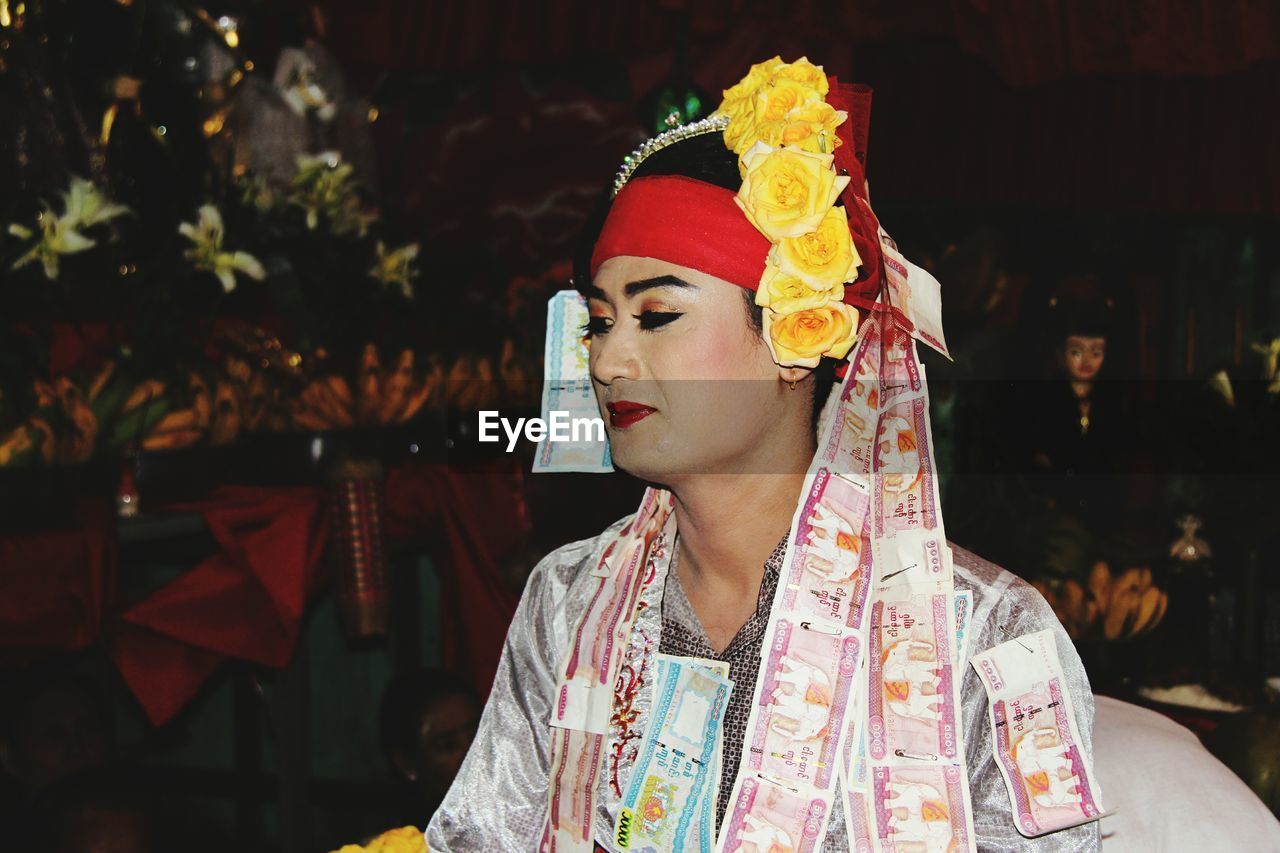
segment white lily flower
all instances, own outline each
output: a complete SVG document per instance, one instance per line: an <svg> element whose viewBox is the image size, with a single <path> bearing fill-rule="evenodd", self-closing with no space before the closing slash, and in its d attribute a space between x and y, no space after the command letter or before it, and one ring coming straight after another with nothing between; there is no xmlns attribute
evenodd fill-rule
<svg viewBox="0 0 1280 853"><path fill-rule="evenodd" d="M262 280L266 275L264 267L254 256L242 251L224 251L223 246L225 231L221 214L215 206L207 204L199 208L199 217L197 223L180 223L178 231L195 245L184 253L196 269L212 272L219 280L225 292L229 293L236 288L235 274L239 272L255 280Z"/></svg>
<svg viewBox="0 0 1280 853"><path fill-rule="evenodd" d="M60 193L63 203L63 213L57 216L48 206L39 216L40 235L36 243L13 264L11 269L17 270L37 260L41 262L46 277L52 281L60 274L60 256L84 251L96 245L95 240L81 233L79 229L92 227L133 212L127 207L109 202L105 196L91 181L73 177L67 191ZM24 240L34 238L35 232L25 226L15 223L9 226L9 234Z"/></svg>
<svg viewBox="0 0 1280 853"><path fill-rule="evenodd" d="M353 165L344 162L338 152L327 151L316 155L299 155L296 159L298 170L290 181L289 202L303 210L308 230L316 230L319 226L321 213L325 215L333 234L343 235L354 232L363 237L376 216L363 210L357 188L351 180Z"/></svg>
<svg viewBox="0 0 1280 853"><path fill-rule="evenodd" d="M376 245L376 256L374 265L368 273L385 286L396 285L406 299L414 299L414 288L412 280L418 274L413 264L419 254L420 248L418 243L411 243L391 251L387 251L385 244L380 241Z"/></svg>
<svg viewBox="0 0 1280 853"><path fill-rule="evenodd" d="M133 213L127 206L109 202L105 196L92 182L73 176L68 191L61 193L64 203L64 216L77 226L88 227L107 222L115 218Z"/></svg>
<svg viewBox="0 0 1280 853"><path fill-rule="evenodd" d="M76 223L66 216L56 217L51 210L47 209L39 215L41 232L38 240L30 249L15 261L11 268L15 271L37 260L41 262L46 278L56 280L60 272L60 256L84 251L96 245L95 241L76 230ZM21 239L31 239L36 233L24 226L14 223L9 226L9 233Z"/></svg>

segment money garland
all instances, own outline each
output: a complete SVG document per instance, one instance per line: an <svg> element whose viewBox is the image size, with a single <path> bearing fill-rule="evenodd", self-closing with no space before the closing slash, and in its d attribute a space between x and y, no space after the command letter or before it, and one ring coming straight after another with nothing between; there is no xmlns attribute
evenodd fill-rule
<svg viewBox="0 0 1280 853"><path fill-rule="evenodd" d="M840 794L851 850L894 850L911 841L927 850L976 849L959 715L960 624L934 469L925 377L914 342L885 309L867 315L834 411L827 416L792 526L776 598L762 648L761 671L743 746L741 768L716 850L736 851L746 842L769 841L805 851L821 848L835 796Z"/></svg>

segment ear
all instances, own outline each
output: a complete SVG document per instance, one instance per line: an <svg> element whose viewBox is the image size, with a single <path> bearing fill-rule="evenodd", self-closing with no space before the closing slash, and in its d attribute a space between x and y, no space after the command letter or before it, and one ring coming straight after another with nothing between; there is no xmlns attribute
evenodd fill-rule
<svg viewBox="0 0 1280 853"><path fill-rule="evenodd" d="M784 382L790 385L798 383L809 377L812 373L813 369L808 367L790 366L778 366L779 379Z"/></svg>

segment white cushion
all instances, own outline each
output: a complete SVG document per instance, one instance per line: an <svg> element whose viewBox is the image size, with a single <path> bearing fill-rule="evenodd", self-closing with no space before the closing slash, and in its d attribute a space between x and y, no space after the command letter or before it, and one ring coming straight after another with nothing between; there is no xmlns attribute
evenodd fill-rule
<svg viewBox="0 0 1280 853"><path fill-rule="evenodd" d="M1110 813L1101 823L1104 853L1164 851L1195 853L1218 853L1224 851L1280 851L1280 822L1238 776L1206 750L1191 731L1155 712L1105 696L1097 696L1094 726L1094 761L1105 807Z"/></svg>

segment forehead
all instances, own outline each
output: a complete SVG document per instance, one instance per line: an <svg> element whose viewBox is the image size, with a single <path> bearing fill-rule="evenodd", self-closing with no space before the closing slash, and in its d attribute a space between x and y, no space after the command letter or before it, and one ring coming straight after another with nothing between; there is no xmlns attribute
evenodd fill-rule
<svg viewBox="0 0 1280 853"><path fill-rule="evenodd" d="M1106 338L1102 336L1068 335L1065 342L1069 346L1091 347L1100 346L1104 346L1106 342Z"/></svg>

